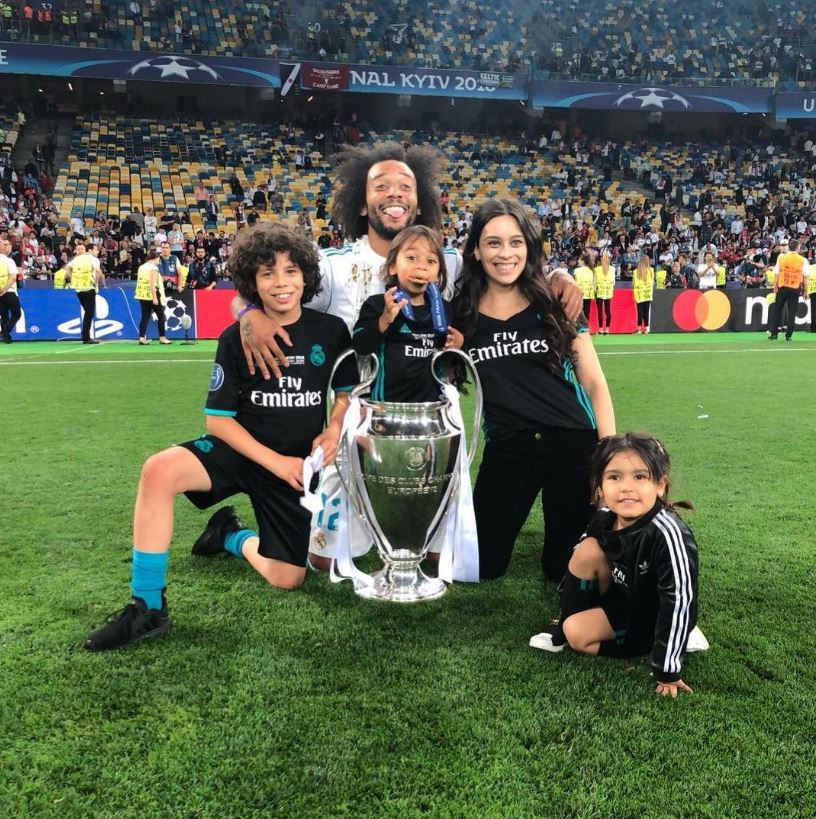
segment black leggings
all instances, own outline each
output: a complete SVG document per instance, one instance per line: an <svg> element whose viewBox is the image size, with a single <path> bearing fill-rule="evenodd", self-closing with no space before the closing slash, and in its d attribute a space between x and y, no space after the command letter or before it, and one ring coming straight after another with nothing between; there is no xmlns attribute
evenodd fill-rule
<svg viewBox="0 0 816 819"><path fill-rule="evenodd" d="M592 303L592 299L583 298L583 312L588 324L589 321L591 307Z"/></svg>
<svg viewBox="0 0 816 819"><path fill-rule="evenodd" d="M604 326L608 329L611 325L611 299L605 299L597 298L596 303L598 322L599 327ZM605 322L601 315L605 313Z"/></svg>
<svg viewBox="0 0 816 819"><path fill-rule="evenodd" d="M17 292L9 290L0 297L0 335L4 338L11 338L11 333L16 324L19 320L21 315L21 308Z"/></svg>
<svg viewBox="0 0 816 819"><path fill-rule="evenodd" d="M589 461L597 443L596 430L550 429L535 433L520 434L506 440L492 441L486 443L474 490L474 501L479 543L480 575L484 580L502 576L507 570L515 542L539 493L545 522L541 564L544 574L555 583L561 580L572 552L590 517Z"/></svg>
<svg viewBox="0 0 816 819"><path fill-rule="evenodd" d="M636 303L637 311L637 326L640 327L641 325L648 329L649 325L651 301Z"/></svg>
<svg viewBox="0 0 816 819"><path fill-rule="evenodd" d="M93 320L95 316L95 310L96 290L88 290L86 291L77 291L76 294L84 312L82 322L81 336L83 342L91 340L91 331Z"/></svg>
<svg viewBox="0 0 816 819"><path fill-rule="evenodd" d="M153 305L152 301L144 300L139 300L141 311L141 316L139 326L139 338L145 338L149 320L152 312L156 315L158 326L158 334L160 338L164 338L166 332L164 307L161 303Z"/></svg>
<svg viewBox="0 0 816 819"><path fill-rule="evenodd" d="M810 302L810 333L816 333L816 292L810 294L809 298Z"/></svg>

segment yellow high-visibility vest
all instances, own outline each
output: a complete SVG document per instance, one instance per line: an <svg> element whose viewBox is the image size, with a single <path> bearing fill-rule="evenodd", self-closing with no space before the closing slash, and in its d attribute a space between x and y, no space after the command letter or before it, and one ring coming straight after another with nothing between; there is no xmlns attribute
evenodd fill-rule
<svg viewBox="0 0 816 819"><path fill-rule="evenodd" d="M592 269L582 265L576 268L573 272L576 284L580 289L582 293L583 299L588 300L594 298L595 289L594 280L594 274Z"/></svg>
<svg viewBox="0 0 816 819"><path fill-rule="evenodd" d="M604 275L603 269L600 265L594 269L595 279L595 290L596 298L607 300L613 297L615 285L615 272L614 268L610 263L608 273Z"/></svg>
<svg viewBox="0 0 816 819"><path fill-rule="evenodd" d="M634 299L636 303L641 303L653 300L654 274L653 268L649 267L645 279L639 279L636 272L633 278L633 283Z"/></svg>

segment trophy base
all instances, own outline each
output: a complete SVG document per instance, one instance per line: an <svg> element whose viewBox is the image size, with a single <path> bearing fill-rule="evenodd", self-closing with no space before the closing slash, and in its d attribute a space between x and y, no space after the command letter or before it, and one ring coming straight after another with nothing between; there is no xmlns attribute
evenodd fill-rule
<svg viewBox="0 0 816 819"><path fill-rule="evenodd" d="M447 590L446 584L438 578L429 578L418 566L411 569L398 569L394 567L386 567L372 575L374 582L369 586L356 588L356 593L363 598L377 600L404 603L420 602L435 599L442 596Z"/></svg>

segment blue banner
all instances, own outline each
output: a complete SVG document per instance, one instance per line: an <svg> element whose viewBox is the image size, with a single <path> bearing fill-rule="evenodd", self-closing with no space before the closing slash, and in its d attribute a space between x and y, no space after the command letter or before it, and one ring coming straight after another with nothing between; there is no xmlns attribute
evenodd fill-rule
<svg viewBox="0 0 816 819"><path fill-rule="evenodd" d="M54 76L172 82L181 83L266 87L279 88L281 83L278 60L264 59L150 53L121 50L97 49L37 45L26 43L1 43L0 48L0 73L35 74Z"/></svg>
<svg viewBox="0 0 816 819"><path fill-rule="evenodd" d="M429 69L406 67L366 65L355 64L348 66L348 90L353 92L405 94L444 97L488 98L510 100L527 100L527 78L526 74L483 71Z"/></svg>
<svg viewBox="0 0 816 819"><path fill-rule="evenodd" d="M770 113L773 89L768 87L663 86L559 81L536 81L531 84L531 100L534 107L570 108L677 113Z"/></svg>
<svg viewBox="0 0 816 819"><path fill-rule="evenodd" d="M74 290L44 290L23 288L18 293L22 310L22 315L13 331L15 340L68 340L79 341L81 337L81 314L80 305ZM138 338L138 326L140 318L140 305L133 297L133 288L110 287L104 288L97 293L93 336L99 341L134 339ZM166 308L167 328L167 338L185 338L185 332L182 326L182 317L187 313L193 322L188 336L194 337L195 320L193 293L185 290L180 297L170 297ZM148 329L148 337L157 337L156 319L152 317Z"/></svg>
<svg viewBox="0 0 816 819"><path fill-rule="evenodd" d="M775 102L775 119L791 119L816 118L816 92L781 92L776 95Z"/></svg>

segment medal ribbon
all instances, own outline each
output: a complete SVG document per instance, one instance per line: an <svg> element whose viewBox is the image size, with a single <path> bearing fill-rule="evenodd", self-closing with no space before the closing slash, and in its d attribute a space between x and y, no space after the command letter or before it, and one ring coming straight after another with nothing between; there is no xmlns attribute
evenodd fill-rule
<svg viewBox="0 0 816 819"><path fill-rule="evenodd" d="M436 283L428 283L426 291L426 295L432 321L434 331L438 334L443 334L447 333L449 327L446 316L442 296ZM394 300L399 301L404 299L408 302L402 307L401 311L405 318L412 321L415 319L414 311L408 295L403 289L397 289L394 294Z"/></svg>

